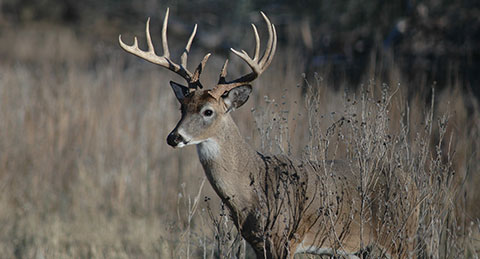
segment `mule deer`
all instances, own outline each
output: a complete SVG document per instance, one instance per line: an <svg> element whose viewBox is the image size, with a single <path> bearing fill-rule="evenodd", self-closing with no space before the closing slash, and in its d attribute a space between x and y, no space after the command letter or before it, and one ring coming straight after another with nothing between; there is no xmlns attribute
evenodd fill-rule
<svg viewBox="0 0 480 259"><path fill-rule="evenodd" d="M396 257L412 256L411 252L417 221L416 213L410 209L400 210L394 213L384 205L387 182L381 179L373 184L371 197L362 200L358 193L358 169L346 162L338 161L328 161L321 163L302 161L283 155L267 155L257 152L244 140L230 114L246 102L252 90L250 83L262 74L272 62L277 47L277 37L275 27L265 14L261 13L266 23L269 35L264 54L260 57L260 41L257 28L252 24L256 44L253 59L244 51L230 50L246 62L252 71L232 81L226 80L228 59L224 63L217 85L205 91L199 80L210 54L206 54L194 72L187 70L187 59L197 28L196 24L177 65L171 59L167 41L167 27L169 12L167 8L162 29L163 56L158 56L155 52L149 30L149 18L146 25L147 52L139 49L137 39L130 45L125 44L119 35L119 44L125 51L175 72L186 80L187 86L170 82L176 97L181 105L181 119L167 138L167 143L173 147L196 145L199 158L209 182L229 210L238 230L255 251L257 258L293 258L295 253L308 253L331 256L350 257L363 257L369 248L380 248L381 254ZM404 235L404 239L395 239L396 235ZM366 223L360 222L366 218L371 219ZM414 195L405 198L414 199Z"/></svg>

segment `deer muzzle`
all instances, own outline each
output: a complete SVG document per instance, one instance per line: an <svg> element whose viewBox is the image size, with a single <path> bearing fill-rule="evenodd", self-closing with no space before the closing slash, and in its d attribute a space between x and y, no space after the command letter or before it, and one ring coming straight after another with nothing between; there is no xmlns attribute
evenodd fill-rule
<svg viewBox="0 0 480 259"><path fill-rule="evenodd" d="M173 147L181 147L185 145L185 140L177 131L173 131L168 135L167 140L167 144Z"/></svg>

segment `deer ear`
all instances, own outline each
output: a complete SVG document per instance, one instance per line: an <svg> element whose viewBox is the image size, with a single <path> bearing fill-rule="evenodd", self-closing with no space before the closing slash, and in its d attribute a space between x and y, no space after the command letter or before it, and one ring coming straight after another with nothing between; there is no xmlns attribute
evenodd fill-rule
<svg viewBox="0 0 480 259"><path fill-rule="evenodd" d="M176 97L180 102L184 99L187 94L188 96L189 91L188 87L182 85L172 81L170 81L170 84L174 92Z"/></svg>
<svg viewBox="0 0 480 259"><path fill-rule="evenodd" d="M227 107L227 113L236 109L240 107L247 101L252 90L252 89L251 85L242 85L232 89L223 95L222 98Z"/></svg>

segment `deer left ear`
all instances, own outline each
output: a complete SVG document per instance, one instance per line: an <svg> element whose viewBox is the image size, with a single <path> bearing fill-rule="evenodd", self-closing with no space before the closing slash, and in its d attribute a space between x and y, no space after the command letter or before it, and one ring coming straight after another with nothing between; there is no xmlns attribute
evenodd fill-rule
<svg viewBox="0 0 480 259"><path fill-rule="evenodd" d="M176 97L180 102L184 99L187 94L188 96L189 91L188 87L182 85L172 81L170 81L170 84L174 92Z"/></svg>
<svg viewBox="0 0 480 259"><path fill-rule="evenodd" d="M251 85L242 85L232 89L223 95L222 98L227 108L227 113L236 109L240 107L247 101L252 90L252 89Z"/></svg>

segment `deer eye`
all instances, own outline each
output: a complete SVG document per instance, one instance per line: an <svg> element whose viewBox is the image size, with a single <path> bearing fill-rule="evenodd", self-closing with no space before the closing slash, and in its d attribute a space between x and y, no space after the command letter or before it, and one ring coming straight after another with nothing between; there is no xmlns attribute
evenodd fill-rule
<svg viewBox="0 0 480 259"><path fill-rule="evenodd" d="M205 109L207 110L203 111L203 115L206 117L209 117L213 115L213 111L210 109Z"/></svg>

